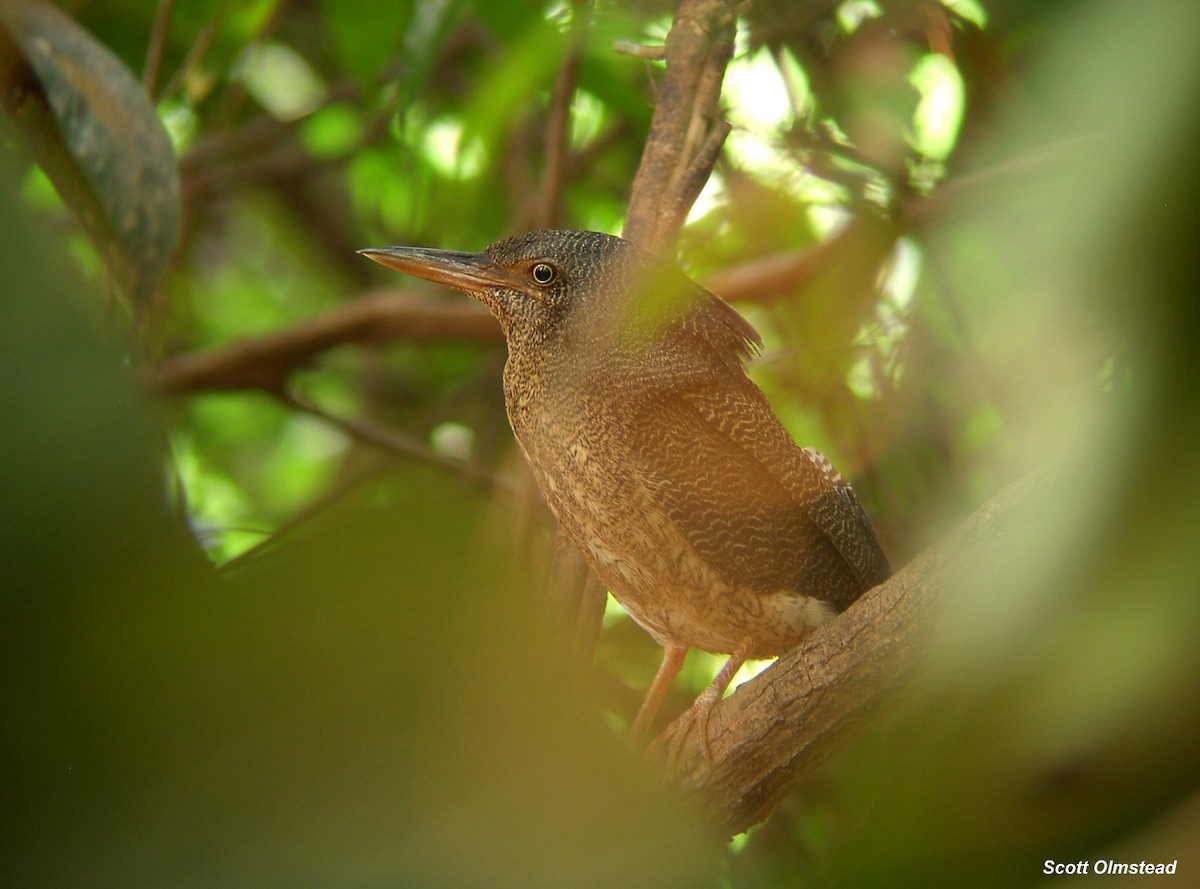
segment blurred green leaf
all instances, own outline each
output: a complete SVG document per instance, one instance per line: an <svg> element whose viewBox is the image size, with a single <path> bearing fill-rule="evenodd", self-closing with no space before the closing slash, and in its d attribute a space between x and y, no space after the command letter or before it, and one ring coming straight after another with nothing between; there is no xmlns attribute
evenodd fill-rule
<svg viewBox="0 0 1200 889"><path fill-rule="evenodd" d="M0 166L0 256L8 286L0 307L0 407L11 421L0 428L4 586L0 602L0 681L5 881L28 887L375 885L523 887L703 886L716 850L579 699L561 671L546 669L550 638L500 536L479 533L491 513L484 497L445 473L400 464L283 540L266 556L223 579L209 569L162 497L154 412L80 308L61 295L81 286L52 255L52 242L20 207L11 167Z"/></svg>
<svg viewBox="0 0 1200 889"><path fill-rule="evenodd" d="M394 83L396 91L394 101L399 109L406 109L426 87L447 41L453 33L465 6L465 0L436 0L415 4L409 25L404 34L399 60L400 70Z"/></svg>
<svg viewBox="0 0 1200 889"><path fill-rule="evenodd" d="M60 53L41 60L76 116L64 116L7 19L44 12L51 44L73 26L46 4L0 0L0 82L22 129L48 138L37 157L92 204L6 156L0 246L0 417L4 577L0 685L6 755L4 879L24 885L710 885L748 887L1031 884L1042 860L1118 848L1148 857L1157 818L1196 784L1196 497L1195 103L1194 1L1165 2L1154 15L1127 3L959 2L743 3L725 114L737 124L681 243L682 263L699 277L797 259L804 272L737 305L762 331L767 349L753 372L797 441L824 449L853 481L897 565L954 526L1009 479L1049 462L1046 504L964 568L944 634L912 644L942 671L912 689L911 710L873 719L865 736L718 863L698 828L664 802L612 735L655 669L655 644L615 608L607 616L596 663L601 702L565 683L552 637L539 620L536 558L550 532L523 497L492 505L466 480L380 453L269 393L190 391L154 404L137 391L156 369L123 370L97 320L71 313L72 294L102 294L110 279L63 207L108 216L61 120L98 120L112 130L111 190L144 201L132 132L112 123L105 62L77 77ZM660 42L675 4L279 2L90 0L67 7L118 63L126 90L162 36L155 95L180 152L187 218L177 262L166 277L166 360L237 348L237 340L318 327L364 295L460 307L463 297L388 274L353 253L368 244L413 243L472 250L530 223L545 192L553 86L568 46L581 54L562 173L563 223L618 232L664 74L664 64L614 52L614 41ZM426 335L402 323L365 329L286 375L287 394L337 415L384 424L507 483L520 475L501 395L502 345ZM712 677L712 657L691 657L672 705ZM263 544L214 576L194 536L219 560ZM1176 839L1167 856L1200 860L1200 849Z"/></svg>
<svg viewBox="0 0 1200 889"><path fill-rule="evenodd" d="M523 111L531 99L542 96L561 60L565 45L563 34L544 21L535 20L504 51L495 56L481 78L479 88L461 111L465 134L477 137L491 154L495 154L505 126Z"/></svg>
<svg viewBox="0 0 1200 889"><path fill-rule="evenodd" d="M140 84L119 60L56 7L42 0L11 0L0 6L0 82L7 108L61 195L108 261L136 315L143 318L178 243L181 221L178 169L171 144Z"/></svg>
<svg viewBox="0 0 1200 889"><path fill-rule="evenodd" d="M323 0L320 4L323 16L328 28L333 48L342 66L362 83L368 83L377 77L384 62L396 54L400 48L403 33L414 15L414 8L419 5L434 7L444 5L440 3L418 4L407 2L378 3L371 0Z"/></svg>

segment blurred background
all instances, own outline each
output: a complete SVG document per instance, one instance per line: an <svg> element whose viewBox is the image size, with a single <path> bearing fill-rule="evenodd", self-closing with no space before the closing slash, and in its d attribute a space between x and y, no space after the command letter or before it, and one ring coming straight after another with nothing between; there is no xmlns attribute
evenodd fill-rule
<svg viewBox="0 0 1200 889"><path fill-rule="evenodd" d="M370 245L413 244L474 251L512 232L559 225L619 233L664 67L641 48L661 44L675 11L670 3L464 2L9 0L0 3L0 314L0 371L6 864L13 885L562 886L1030 885L1047 859L1179 860L1179 874L1200 872L1200 499L1195 146L1200 135L1200 11L1188 0L1036 3L977 0L763 0L743 5L721 99L733 131L679 239L680 262L751 319L767 344L751 372L798 443L822 449L854 484L897 567L940 539L1010 482L1035 477L1036 496L946 581L944 618L925 642L907 696L761 826L731 842L714 841L625 746L621 732L657 664L658 648L610 602L587 688L572 680L540 599L552 533L510 439L499 386L505 351L497 328L463 297L391 275L353 252ZM707 684L719 662L692 654L674 707Z"/></svg>

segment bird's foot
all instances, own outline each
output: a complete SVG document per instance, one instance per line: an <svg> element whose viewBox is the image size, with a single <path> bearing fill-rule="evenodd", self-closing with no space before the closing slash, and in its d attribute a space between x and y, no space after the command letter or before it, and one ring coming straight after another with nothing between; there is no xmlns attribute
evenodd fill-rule
<svg viewBox="0 0 1200 889"><path fill-rule="evenodd" d="M693 703L688 709L669 725L667 729L653 741L649 748L656 752L665 747L664 758L669 771L675 771L687 738L695 732L700 753L708 763L712 763L714 759L708 738L709 721L713 709L721 698L721 691L714 692L711 685Z"/></svg>
<svg viewBox="0 0 1200 889"><path fill-rule="evenodd" d="M712 763L714 759L708 738L708 728L711 712L722 699L733 677L744 662L748 651L751 647L751 640L745 640L734 651L712 682L683 714L670 725L647 749L656 753L662 745L666 747L665 757L668 770L675 772L685 740L695 730L698 735L698 743L702 755L707 762Z"/></svg>

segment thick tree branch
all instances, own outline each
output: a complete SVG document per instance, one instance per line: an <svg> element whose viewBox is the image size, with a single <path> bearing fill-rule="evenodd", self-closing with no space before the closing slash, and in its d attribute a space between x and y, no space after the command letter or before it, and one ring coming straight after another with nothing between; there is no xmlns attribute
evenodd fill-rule
<svg viewBox="0 0 1200 889"><path fill-rule="evenodd" d="M912 670L921 639L939 613L935 603L944 598L947 568L995 545L1033 495L1039 475L1015 483L988 502L945 539L931 547L886 582L868 592L847 611L719 705L712 713L707 736L711 760L701 755L695 733L683 737L671 778L693 797L717 831L726 836L741 832L766 818L795 785L814 773L839 751L900 691Z"/></svg>
<svg viewBox="0 0 1200 889"><path fill-rule="evenodd" d="M718 119L718 102L725 68L732 53L736 22L733 5L725 0L681 0L666 42L666 75L652 121L644 152L634 181L623 236L651 250L664 250L672 246L684 219L715 161L727 129Z"/></svg>

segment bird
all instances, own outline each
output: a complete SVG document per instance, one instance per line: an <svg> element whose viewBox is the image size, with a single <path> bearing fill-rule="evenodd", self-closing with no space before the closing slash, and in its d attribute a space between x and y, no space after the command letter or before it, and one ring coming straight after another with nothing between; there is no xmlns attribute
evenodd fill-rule
<svg viewBox="0 0 1200 889"><path fill-rule="evenodd" d="M784 654L890 574L889 565L869 518L849 484L820 452L796 445L745 368L763 344L759 333L734 308L686 276L679 266L624 239L595 231L560 229L516 234L475 253L418 247L377 247L358 251L386 267L460 290L490 309L508 343L503 388L508 420L535 482L565 534L622 607L663 649L662 660L629 730L644 739L691 647L728 657L722 669L682 717L701 722L701 744L707 745L707 718L745 659L768 659Z"/></svg>

